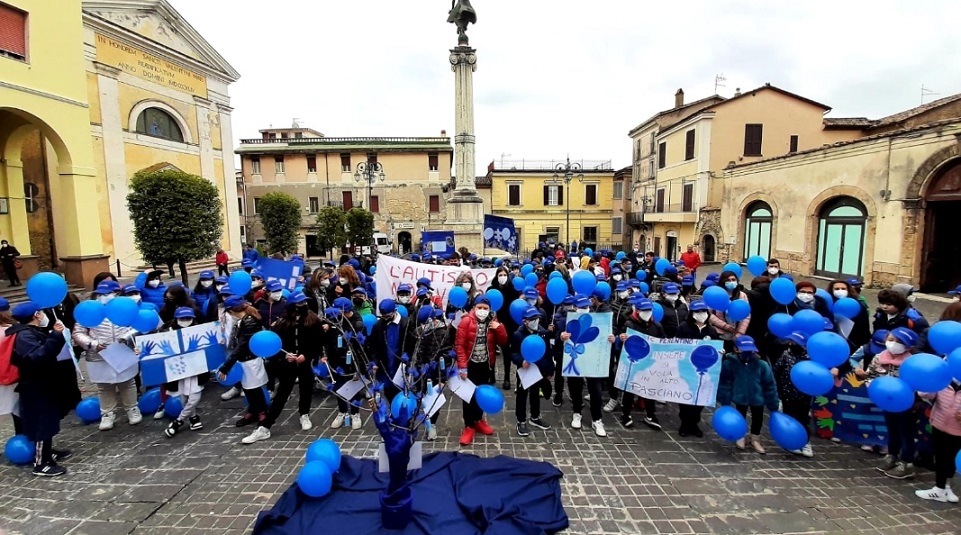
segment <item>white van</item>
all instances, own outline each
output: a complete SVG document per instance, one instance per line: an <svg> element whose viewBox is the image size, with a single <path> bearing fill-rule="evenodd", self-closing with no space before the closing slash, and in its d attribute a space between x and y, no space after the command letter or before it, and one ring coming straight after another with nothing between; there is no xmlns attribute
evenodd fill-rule
<svg viewBox="0 0 961 535"><path fill-rule="evenodd" d="M375 245L377 252L381 254L391 254L391 246L390 241L386 233L376 232L373 235L373 242Z"/></svg>

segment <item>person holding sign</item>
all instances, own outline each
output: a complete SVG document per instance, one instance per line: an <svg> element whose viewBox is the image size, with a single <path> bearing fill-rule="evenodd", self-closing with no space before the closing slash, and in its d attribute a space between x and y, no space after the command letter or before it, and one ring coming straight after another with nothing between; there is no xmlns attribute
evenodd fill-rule
<svg viewBox="0 0 961 535"><path fill-rule="evenodd" d="M572 401L573 414L571 424L572 429L582 429L583 390L586 383L589 395L589 408L592 420L592 428L596 436L606 438L607 434L602 419L602 389L606 379L599 377L585 377L569 376L567 380L569 394ZM557 333L557 345L563 348L565 343L571 339L571 333L566 331L567 327L567 315L565 314L562 321L555 317L555 333ZM588 313L592 311L592 300L583 294L576 294L574 298L574 312ZM600 312L609 312L610 308L604 303L598 306Z"/></svg>
<svg viewBox="0 0 961 535"><path fill-rule="evenodd" d="M554 362L550 357L544 358L551 333L540 324L544 314L537 307L528 307L523 316L523 325L513 333L511 344L511 358L518 367L515 414L517 419L516 427L518 435L524 437L529 436L527 413L528 399L530 407L530 425L545 430L551 427L540 416L540 388L549 388L548 378L554 373ZM529 338L539 338L541 342L532 341L528 341ZM527 374L532 374L532 378L525 381Z"/></svg>
<svg viewBox="0 0 961 535"><path fill-rule="evenodd" d="M625 332L619 335L619 346L627 340L626 330L630 329L655 338L665 338L665 331L661 324L653 319L653 302L643 297L639 297L633 300L634 312L624 324ZM622 413L619 421L625 427L631 427L633 423L631 412L635 397L633 393L627 391L623 392ZM654 430L661 430L662 428L656 416L656 404L654 400L644 398L640 398L644 405L646 413L644 423Z"/></svg>
<svg viewBox="0 0 961 535"><path fill-rule="evenodd" d="M189 422L189 430L194 431L203 429L203 425L197 412L204 385L209 381L210 373L206 372L199 375L184 378L172 383L181 399L182 408L180 415L169 424L164 433L168 438L172 438L185 424L185 420ZM188 307L180 307L175 312L175 319L165 325L160 331L180 330L194 325L196 317L194 308ZM167 391L167 385L162 385L161 391Z"/></svg>
<svg viewBox="0 0 961 535"><path fill-rule="evenodd" d="M720 336L716 329L708 323L709 317L709 307L701 300L691 301L689 308L690 312L686 321L679 326L676 338L699 340L721 340ZM691 435L700 438L704 436L699 427L703 406L679 403L679 417L680 421L679 434L682 438Z"/></svg>
<svg viewBox="0 0 961 535"><path fill-rule="evenodd" d="M477 296L469 313L465 315L456 331L455 346L459 378L463 381L469 381L476 385L489 385L490 375L496 360L496 347L506 345L508 341L506 329L491 313L489 299L483 294ZM492 435L495 430L483 419L483 412L478 405L476 399L472 398L470 402L463 402L463 413L465 428L460 439L460 444L466 446L472 443L476 431L486 435Z"/></svg>

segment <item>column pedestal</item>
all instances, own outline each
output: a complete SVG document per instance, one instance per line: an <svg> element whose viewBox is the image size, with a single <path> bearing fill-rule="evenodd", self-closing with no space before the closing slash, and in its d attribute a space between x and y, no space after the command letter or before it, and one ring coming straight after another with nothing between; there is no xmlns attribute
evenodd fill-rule
<svg viewBox="0 0 961 535"><path fill-rule="evenodd" d="M472 252L480 253L484 244L482 239L484 210L483 201L477 194L475 182L475 143L473 115L473 93L472 76L476 68L476 50L468 46L459 46L450 50L450 61L455 77L455 170L456 186L452 197L447 204L448 212L446 226L455 233L455 239L457 247L466 247Z"/></svg>

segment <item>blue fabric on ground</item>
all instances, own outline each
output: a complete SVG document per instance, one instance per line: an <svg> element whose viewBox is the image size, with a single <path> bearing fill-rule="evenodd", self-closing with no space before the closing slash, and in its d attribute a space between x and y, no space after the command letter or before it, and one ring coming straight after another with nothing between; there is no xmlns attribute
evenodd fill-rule
<svg viewBox="0 0 961 535"><path fill-rule="evenodd" d="M309 498L294 484L285 492L271 510L260 513L253 531L255 535L303 535L321 533L363 534L372 533L437 534L537 535L556 532L568 527L568 518L561 502L560 478L564 475L552 464L506 457L482 458L468 454L441 452L424 456L422 468L411 473L411 486L413 494L413 519L404 531L385 530L381 525L379 493L387 487L388 473L378 473L377 461L343 457L340 470L335 474L331 494L321 498Z"/></svg>

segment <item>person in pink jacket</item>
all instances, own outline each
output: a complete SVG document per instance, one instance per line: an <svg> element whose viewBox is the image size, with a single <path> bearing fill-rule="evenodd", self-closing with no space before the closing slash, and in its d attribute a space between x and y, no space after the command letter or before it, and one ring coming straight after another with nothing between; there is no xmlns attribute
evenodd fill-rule
<svg viewBox="0 0 961 535"><path fill-rule="evenodd" d="M921 393L921 397L935 400L931 411L930 420L932 428L932 443L934 455L936 483L933 488L926 490L918 490L915 494L922 499L943 502L958 503L959 499L951 489L948 482L955 474L955 460L961 448L961 382L954 380L949 386L937 393Z"/></svg>

